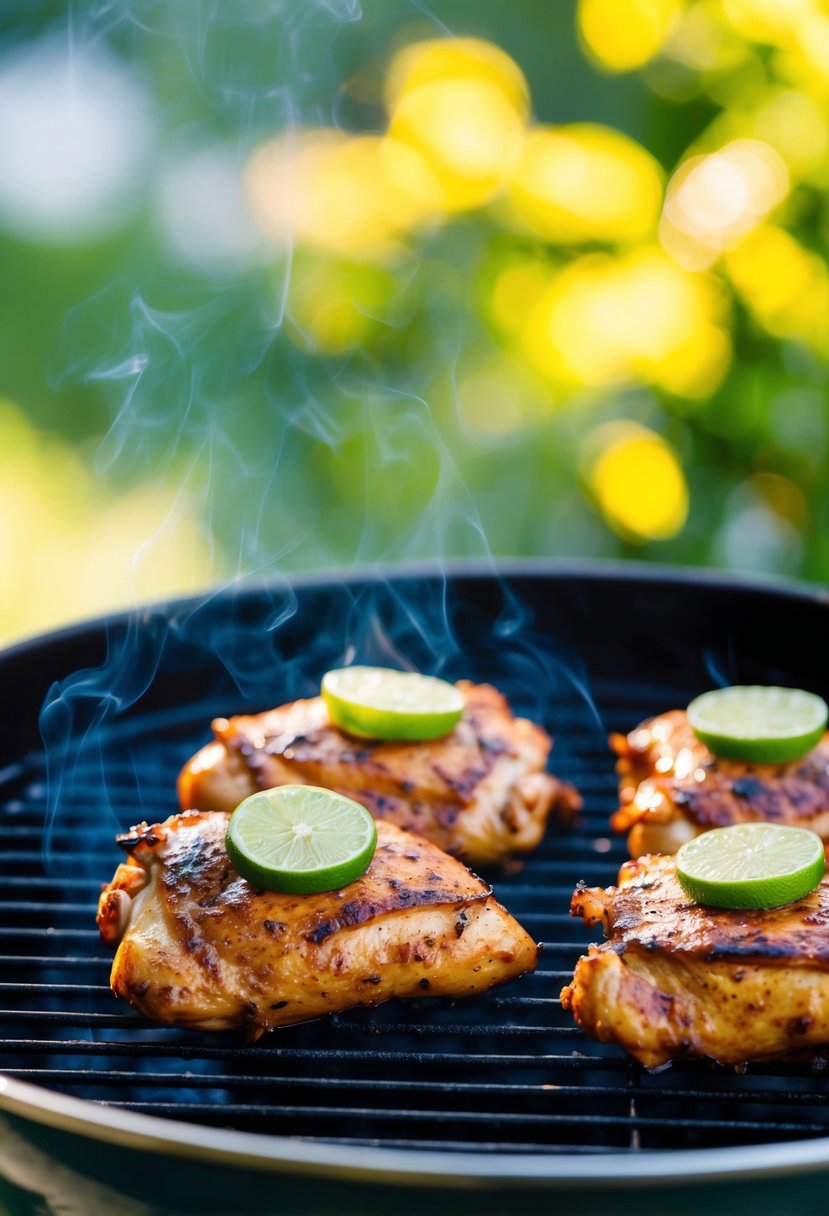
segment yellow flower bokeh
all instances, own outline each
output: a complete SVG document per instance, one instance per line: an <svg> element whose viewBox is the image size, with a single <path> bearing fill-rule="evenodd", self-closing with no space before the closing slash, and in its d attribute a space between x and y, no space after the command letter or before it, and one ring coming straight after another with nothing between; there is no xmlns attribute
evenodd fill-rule
<svg viewBox="0 0 829 1216"><path fill-rule="evenodd" d="M411 146L391 138L371 135L351 137L333 130L292 132L259 147L248 164L246 178L251 208L263 231L280 247L289 248L298 242L340 255L373 259L393 253L402 235L440 217L443 199L442 189L425 162Z"/></svg>
<svg viewBox="0 0 829 1216"><path fill-rule="evenodd" d="M508 190L509 212L522 226L542 238L556 244L603 243L638 243L650 237L655 229L662 201L663 174L655 159L636 142L620 132L594 124L576 124L556 128L536 127L527 132Z"/></svg>
<svg viewBox="0 0 829 1216"><path fill-rule="evenodd" d="M825 261L818 255L805 249L786 230L769 225L755 231L725 258L725 268L737 292L762 327L777 337L795 338L818 351L825 351L829 342L829 273Z"/></svg>
<svg viewBox="0 0 829 1216"><path fill-rule="evenodd" d="M596 123L536 123L529 88L520 66L500 48L481 39L446 37L411 43L394 54L384 76L387 130L365 136L324 129L283 135L259 148L247 166L248 195L261 227L279 245L315 252L296 262L288 299L289 335L304 351L337 355L373 345L381 331L375 317L394 295L394 280L380 281L424 237L478 212L503 238L490 257L480 302L501 349L466 362L455 383L458 417L470 437L503 437L541 423L554 404L604 400L621 390L640 387L688 408L714 395L733 367L734 299L765 333L821 352L829 338L829 272L824 259L786 230L807 188L829 189L829 19L815 0L662 0L578 0L578 34L592 59L610 73L662 65L655 81L680 68L680 88L723 92L722 107L667 170L648 149L624 132ZM687 488L678 457L658 435L635 429L611 433L587 480L605 521L619 535L638 543L677 535L688 512ZM636 469L647 471L648 492L638 487Z"/></svg>
<svg viewBox="0 0 829 1216"><path fill-rule="evenodd" d="M629 542L638 544L672 538L682 529L688 516L689 492L680 462L671 446L658 434L638 424L623 422L607 424L591 434L585 465L585 474L598 506L610 526Z"/></svg>
<svg viewBox="0 0 829 1216"><path fill-rule="evenodd" d="M442 205L449 212L465 211L486 205L500 193L519 155L525 116L506 91L495 80L461 77L437 80L403 93L392 114L389 129L390 135L419 154L440 185Z"/></svg>
<svg viewBox="0 0 829 1216"><path fill-rule="evenodd" d="M578 7L578 29L585 47L600 65L610 71L630 71L644 65L658 53L667 39L683 8L682 0L580 0Z"/></svg>
<svg viewBox="0 0 829 1216"><path fill-rule="evenodd" d="M594 254L575 260L554 276L531 310L523 336L523 348L531 364L554 380L594 388L638 382L654 384L674 393L693 397L713 391L727 369L731 346L723 322L723 297L712 280L683 271L654 246L646 246L624 255Z"/></svg>
<svg viewBox="0 0 829 1216"><path fill-rule="evenodd" d="M660 239L663 246L680 266L692 270L708 270L722 253L732 248L782 202L789 190L789 175L782 157L769 145L757 140L736 140L709 155L691 158L682 165L669 183L660 228Z"/></svg>

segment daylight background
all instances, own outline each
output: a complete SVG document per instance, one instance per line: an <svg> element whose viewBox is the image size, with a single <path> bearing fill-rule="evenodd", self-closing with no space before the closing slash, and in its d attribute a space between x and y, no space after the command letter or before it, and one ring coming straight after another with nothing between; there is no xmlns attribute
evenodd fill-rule
<svg viewBox="0 0 829 1216"><path fill-rule="evenodd" d="M415 0L75 1L26 0L0 13L0 641L14 639L82 616L252 575L458 556L627 557L825 581L829 575L827 363L829 358L829 7L817 0L479 0Z"/></svg>

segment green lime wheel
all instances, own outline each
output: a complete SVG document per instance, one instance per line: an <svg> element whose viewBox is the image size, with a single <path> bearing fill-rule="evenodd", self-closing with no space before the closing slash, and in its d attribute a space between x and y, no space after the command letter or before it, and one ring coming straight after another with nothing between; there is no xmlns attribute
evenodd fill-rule
<svg viewBox="0 0 829 1216"><path fill-rule="evenodd" d="M465 703L462 693L453 685L435 677L383 668L360 666L331 670L323 678L322 691L332 722L346 732L362 737L393 741L424 741L439 738L449 733L461 718Z"/></svg>
<svg viewBox="0 0 829 1216"><path fill-rule="evenodd" d="M806 829L767 823L748 823L712 830L689 841L680 848L676 856L677 877L684 891L698 903L727 909L760 909L781 906L806 896L818 886L825 871L824 843L817 834Z"/></svg>
<svg viewBox="0 0 829 1216"><path fill-rule="evenodd" d="M286 785L251 795L241 803L231 817L226 837L226 849L238 873L252 883L266 889L296 894L308 894L338 889L358 879L367 869L375 852L377 837L376 824L367 810L356 802L321 788L302 785Z"/></svg>
<svg viewBox="0 0 829 1216"><path fill-rule="evenodd" d="M769 686L734 686L705 693L691 702L687 709L688 719L696 735L719 757L756 763L783 764L802 758L819 743L826 728L829 710L821 697L803 690Z"/></svg>

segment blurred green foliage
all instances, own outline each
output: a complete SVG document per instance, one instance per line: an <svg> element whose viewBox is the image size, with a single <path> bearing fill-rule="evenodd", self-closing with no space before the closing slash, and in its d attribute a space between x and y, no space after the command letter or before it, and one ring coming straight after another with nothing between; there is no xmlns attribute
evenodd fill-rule
<svg viewBox="0 0 829 1216"><path fill-rule="evenodd" d="M0 15L0 132L16 104L18 156L0 151L0 394L5 503L0 549L9 564L0 630L6 638L76 615L249 573L458 555L627 556L824 579L829 575L826 238L829 195L829 62L820 58L828 17L806 0L781 14L756 0L612 0L554 5L535 0L390 4L382 0L258 0L226 6L139 0L73 6L36 0ZM107 140L125 161L109 192L79 191L74 229L61 229L61 191L73 198L72 171L105 178ZM26 206L26 191L52 191L51 211ZM467 114L457 81L484 83ZM627 144L583 130L586 123L626 133ZM463 157L496 157L481 178ZM106 94L118 73L132 92ZM107 112L103 127L88 126L96 106Z"/></svg>

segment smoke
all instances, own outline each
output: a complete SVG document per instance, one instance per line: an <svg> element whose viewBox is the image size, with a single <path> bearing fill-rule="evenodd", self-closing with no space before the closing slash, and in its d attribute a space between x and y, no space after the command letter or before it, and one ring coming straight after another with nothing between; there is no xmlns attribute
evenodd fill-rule
<svg viewBox="0 0 829 1216"><path fill-rule="evenodd" d="M175 809L174 776L198 742L208 737L210 718L317 695L323 671L352 662L384 665L430 672L452 680L469 676L496 684L509 696L516 711L552 724L567 704L568 724L604 740L605 731L577 656L559 621L554 635L544 615L544 590L525 588L520 597L486 565L448 575L414 569L387 579L382 573L311 577L297 586L277 576L261 586L233 584L199 599L130 613L110 621L101 631L101 663L74 672L51 687L39 720L47 758L47 821L43 844L44 865L55 876L100 878L101 850L128 821L163 819ZM78 840L82 831L89 851L62 852L61 840Z"/></svg>
<svg viewBox="0 0 829 1216"><path fill-rule="evenodd" d="M239 7L191 0L173 6L149 0L75 5L65 37L67 59L78 63L90 56L118 57L149 98L156 118L152 163L143 192L144 221L121 245L108 285L70 311L52 367L52 383L82 385L106 403L111 422L97 449L96 468L115 487L152 484L182 487L182 506L200 520L217 579L231 582L279 571L463 556L488 557L497 495L475 481L474 453L467 453L455 379L466 349L481 328L468 305L486 235L462 229L427 242L425 258L404 240L374 260L343 249L322 255L288 242L270 248L258 233L247 205L244 175L252 153L273 137L314 127L355 132L383 127L382 79L390 49L401 35L447 33L446 25L420 4L363 8L352 0L262 0ZM448 281L440 241L462 251L471 281ZM408 172L417 158L412 150L391 168ZM372 183L358 183L369 206ZM328 181L335 194L344 182Z"/></svg>
<svg viewBox="0 0 829 1216"><path fill-rule="evenodd" d="M486 470L467 452L456 380L475 321L457 303L475 290L472 270L485 250L486 235L469 229L428 239L422 259L403 243L373 262L263 244L244 206L243 169L253 151L273 135L314 125L376 129L382 120L379 57L399 28L416 19L420 32L445 31L419 4L366 16L354 0L264 0L237 6L194 0L177 4L117 0L75 11L67 38L73 57L99 46L131 63L158 113L154 179L145 185L146 223L125 244L109 285L69 313L53 368L53 381L81 383L105 401L111 422L94 459L111 485L173 484L201 523L216 571L217 589L198 601L156 612L139 607L109 629L101 664L71 674L52 687L40 719L48 760L49 825L43 846L48 867L58 871L62 808L115 767L133 776L111 793L109 829L124 825L124 805L139 806L154 820L173 809L173 792L148 779L145 734L130 734L135 711L164 731L165 705L189 704L173 725L186 738L180 762L213 714L260 707L315 693L325 668L357 661L488 680L510 689L519 710L547 719L563 686L574 686L597 729L601 727L585 680L565 641L553 658L542 625L497 576L481 502L497 517L499 489L486 484ZM460 632L452 580L448 575L386 581L388 567L425 558L443 565L457 557L474 558L490 575L499 604L475 621L468 606ZM290 584L290 572L346 568L368 571L364 583L334 578L330 593L305 593L315 603L310 631ZM447 282L440 241L462 252L458 278ZM467 643L473 626L478 668L470 670ZM151 546L144 546L134 560L151 561Z"/></svg>

